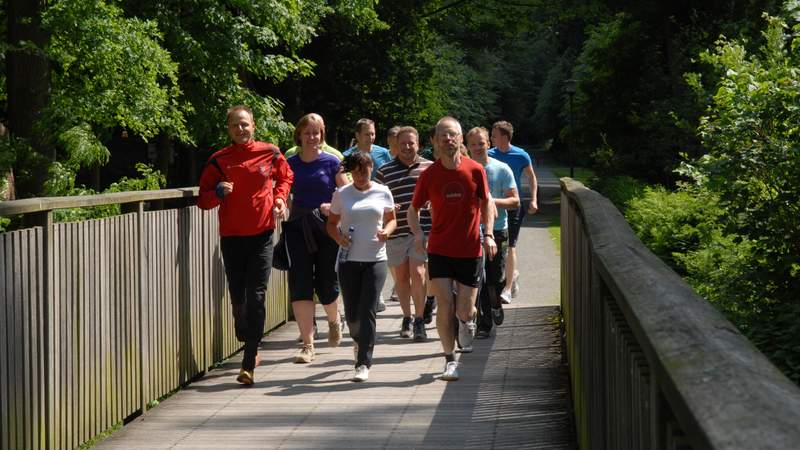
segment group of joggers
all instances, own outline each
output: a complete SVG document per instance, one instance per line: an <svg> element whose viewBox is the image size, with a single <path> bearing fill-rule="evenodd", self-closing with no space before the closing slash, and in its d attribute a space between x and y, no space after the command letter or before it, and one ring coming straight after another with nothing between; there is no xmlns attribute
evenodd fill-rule
<svg viewBox="0 0 800 450"><path fill-rule="evenodd" d="M212 154L201 175L198 206L207 210L218 206L220 243L228 284L237 339L245 344L238 383L252 385L266 316L264 300L275 251L287 267L289 298L302 343L294 362L309 363L315 358L314 340L317 336L314 299L322 305L328 319L328 343L338 347L344 328L337 301L341 293L345 320L354 345L354 381L368 380L376 338L376 316L383 301L380 295L389 272L403 313L400 335L425 342L434 311L445 360L442 380L458 380L458 363L453 355L457 344L463 353L471 352L473 339L486 337L504 320L503 303L509 304L518 291L515 248L524 213L537 211L537 183L529 153L512 145L513 127L506 121L494 123L490 134L485 128L475 127L463 135L460 123L450 116L440 119L431 133L432 154L420 155L418 130L410 126L394 127L388 133L389 149L375 145L375 122L363 118L356 123L354 145L342 154L325 143L325 124L319 114L306 114L295 124L294 146L282 154L275 145L254 140L255 122L251 109L240 105L227 111L227 128L232 144ZM523 173L529 178L532 199L524 205L519 192ZM282 220L279 248L273 248L273 232Z"/></svg>

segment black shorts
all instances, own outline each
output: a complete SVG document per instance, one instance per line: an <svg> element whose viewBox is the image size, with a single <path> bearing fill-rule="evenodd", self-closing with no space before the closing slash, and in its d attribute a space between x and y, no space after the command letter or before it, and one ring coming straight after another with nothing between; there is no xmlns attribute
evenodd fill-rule
<svg viewBox="0 0 800 450"><path fill-rule="evenodd" d="M290 222L284 222L283 229L291 262L291 266L288 272L289 301L312 300L315 293L320 303L324 305L330 304L338 298L339 292L338 278L334 268L339 247L333 239L320 229L311 230L317 246L317 251L312 253L308 252L300 220Z"/></svg>
<svg viewBox="0 0 800 450"><path fill-rule="evenodd" d="M509 235L508 240L508 246L515 249L519 235L520 229L526 213L525 205L521 205L521 207L515 210L508 210L508 231Z"/></svg>
<svg viewBox="0 0 800 450"><path fill-rule="evenodd" d="M429 253L428 256L428 273L431 280L438 278L447 278L452 279L466 286L475 287L479 287L483 268L483 258L458 258Z"/></svg>

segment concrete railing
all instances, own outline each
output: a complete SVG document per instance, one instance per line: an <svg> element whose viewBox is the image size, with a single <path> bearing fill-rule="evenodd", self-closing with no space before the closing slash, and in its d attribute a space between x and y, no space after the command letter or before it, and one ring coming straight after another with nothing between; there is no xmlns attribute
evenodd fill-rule
<svg viewBox="0 0 800 450"><path fill-rule="evenodd" d="M569 178L563 178L561 200L562 309L577 431L580 449L779 449L800 448L800 389L788 379L709 303L695 294L687 284L639 241L623 217L610 201Z"/></svg>
<svg viewBox="0 0 800 450"><path fill-rule="evenodd" d="M145 410L150 402L164 396L239 349L235 338L219 243L216 211L203 211L192 205L198 188L190 188L71 197L30 199L0 203L0 216L24 214L33 227L0 234L0 449L72 449L115 424ZM126 214L108 218L70 223L53 223L53 209L94 206L121 203ZM285 273L273 271L269 284L266 331L287 320L286 284ZM146 202L177 202L172 209L145 211Z"/></svg>

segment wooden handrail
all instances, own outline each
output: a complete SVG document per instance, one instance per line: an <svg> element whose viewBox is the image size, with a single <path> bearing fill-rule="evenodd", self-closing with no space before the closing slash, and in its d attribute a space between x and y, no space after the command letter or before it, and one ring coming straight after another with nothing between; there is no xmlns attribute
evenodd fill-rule
<svg viewBox="0 0 800 450"><path fill-rule="evenodd" d="M576 410L576 422L583 448L670 448L676 442L695 448L732 449L795 448L800 442L800 389L785 376L712 305L695 293L685 282L638 239L623 216L609 200L572 179L562 177L562 303Z"/></svg>
<svg viewBox="0 0 800 450"><path fill-rule="evenodd" d="M136 191L78 196L48 197L40 197L0 202L0 216L6 216L35 213L60 209L82 207L89 207L106 205L175 199L183 198L188 199L196 197L200 194L198 187L181 188L143 191Z"/></svg>

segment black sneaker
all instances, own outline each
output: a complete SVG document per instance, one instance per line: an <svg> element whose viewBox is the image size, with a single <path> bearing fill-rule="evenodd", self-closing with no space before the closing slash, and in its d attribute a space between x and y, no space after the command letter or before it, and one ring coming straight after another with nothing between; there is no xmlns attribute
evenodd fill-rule
<svg viewBox="0 0 800 450"><path fill-rule="evenodd" d="M424 318L415 318L413 326L413 340L416 342L425 342L427 339L427 334L425 326Z"/></svg>
<svg viewBox="0 0 800 450"><path fill-rule="evenodd" d="M435 297L428 297L426 300L424 309L423 314L424 323L429 325L432 321L432 314L436 307L435 301Z"/></svg>
<svg viewBox="0 0 800 450"><path fill-rule="evenodd" d="M404 317L402 321L401 331L400 332L400 336L404 338L408 338L412 337L412 317Z"/></svg>
<svg viewBox="0 0 800 450"><path fill-rule="evenodd" d="M493 319L494 324L498 326L503 324L504 318L504 312L502 306L499 306L501 307L491 309L492 321Z"/></svg>

